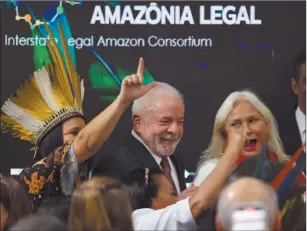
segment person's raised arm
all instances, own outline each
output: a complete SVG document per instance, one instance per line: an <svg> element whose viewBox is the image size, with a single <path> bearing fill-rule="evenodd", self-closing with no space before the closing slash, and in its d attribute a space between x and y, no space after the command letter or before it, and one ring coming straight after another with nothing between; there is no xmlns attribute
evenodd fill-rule
<svg viewBox="0 0 307 231"><path fill-rule="evenodd" d="M194 219L199 217L203 211L207 209L215 203L218 197L219 192L220 192L232 171L235 166L237 160L239 155L242 151L244 146L245 138L243 131L234 131L229 134L228 140L228 145L225 149L224 154L223 154L214 170L211 173L202 183L199 188L196 192L190 199L190 206Z"/></svg>
<svg viewBox="0 0 307 231"><path fill-rule="evenodd" d="M86 125L79 133L75 139L73 143L77 159L79 163L84 161L89 158L98 151L107 139L113 130L122 115L132 101L140 97L157 84L154 82L145 86L144 83L144 62L143 58L140 58L137 73L126 77L125 78L122 83L120 93L115 101Z"/></svg>

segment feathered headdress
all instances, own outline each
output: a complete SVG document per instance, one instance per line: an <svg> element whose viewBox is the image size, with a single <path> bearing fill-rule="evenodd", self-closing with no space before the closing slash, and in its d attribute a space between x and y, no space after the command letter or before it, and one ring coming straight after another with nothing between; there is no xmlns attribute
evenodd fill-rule
<svg viewBox="0 0 307 231"><path fill-rule="evenodd" d="M40 142L44 137L48 133L61 122L72 117L79 116L83 116L82 104L84 93L83 79L81 80L74 66L70 57L66 40L60 24L58 25L59 29L60 39L63 49L64 58L62 56L58 46L47 24L45 24L50 39L47 43L50 54L53 61L51 64L45 66L41 69L37 71L25 81L17 91L15 95L11 96L4 104L1 109L1 130L4 132L11 132L14 136L18 137L22 140L28 141L35 145L34 149L38 148Z"/></svg>

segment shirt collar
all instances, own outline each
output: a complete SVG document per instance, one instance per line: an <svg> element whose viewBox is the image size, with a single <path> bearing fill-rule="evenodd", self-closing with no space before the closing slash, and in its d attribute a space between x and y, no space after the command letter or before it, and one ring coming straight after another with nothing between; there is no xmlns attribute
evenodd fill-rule
<svg viewBox="0 0 307 231"><path fill-rule="evenodd" d="M301 111L299 107L297 108L295 113L298 126L300 134L301 135L304 133L302 132L306 132L306 115Z"/></svg>
<svg viewBox="0 0 307 231"><path fill-rule="evenodd" d="M144 145L144 146L153 157L159 166L160 166L160 165L162 158L155 154L145 143L140 136L137 135L133 129L131 132L131 135L135 137L138 141Z"/></svg>

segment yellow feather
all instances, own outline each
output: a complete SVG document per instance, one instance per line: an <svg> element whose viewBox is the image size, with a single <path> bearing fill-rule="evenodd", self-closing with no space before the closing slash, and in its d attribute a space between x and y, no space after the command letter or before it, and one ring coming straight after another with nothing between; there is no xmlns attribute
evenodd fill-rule
<svg viewBox="0 0 307 231"><path fill-rule="evenodd" d="M60 39L63 49L64 56L66 63L68 74L70 78L71 78L71 77L74 73L73 74L74 70L75 69L73 69L71 64L72 64L69 53L67 46L66 38L65 37L61 26L59 25L61 24L58 24L58 28L60 37Z"/></svg>
<svg viewBox="0 0 307 231"><path fill-rule="evenodd" d="M80 83L80 78L77 73L75 69L69 53L69 52L65 36L64 35L63 30L60 24L58 24L58 27L62 45L66 62L69 78L74 95L76 104L77 107L82 108L81 90Z"/></svg>
<svg viewBox="0 0 307 231"><path fill-rule="evenodd" d="M50 109L48 105L44 100L40 92L35 80L33 76L30 76L20 87L17 91L15 96L12 96L11 99L15 104L23 109L40 121L44 121L45 120L54 114L54 110Z"/></svg>
<svg viewBox="0 0 307 231"><path fill-rule="evenodd" d="M63 93L62 86L58 79L58 76L62 75L61 70L60 70L54 65L49 65L45 67L50 77L50 81L51 80L53 94L57 104L62 108L69 107L70 107L74 104L68 100L67 99ZM71 89L69 88L65 90L68 91Z"/></svg>
<svg viewBox="0 0 307 231"><path fill-rule="evenodd" d="M12 135L21 139L21 140L32 141L34 138L34 134L30 131L29 131L22 126L10 117L3 113L1 115L1 128L2 132L8 132L12 133Z"/></svg>
<svg viewBox="0 0 307 231"><path fill-rule="evenodd" d="M65 92L65 89L61 89L62 86L64 86L63 82L61 85L60 81L64 78L60 75L64 74L60 71L56 71L56 69L59 70L59 67L57 62L57 58L54 53L52 48L50 47L48 43L47 42L49 49L50 53L53 60L54 61L52 67L48 68L52 70L54 67L53 73L49 76L54 79L55 82L60 82L56 84L60 91L61 92ZM69 104L69 97L68 97L64 94L63 96ZM50 73L49 71L48 73Z"/></svg>
<svg viewBox="0 0 307 231"><path fill-rule="evenodd" d="M71 91L71 87L69 82L69 78L65 69L65 67L62 56L59 49L57 44L50 30L49 26L45 22L45 26L48 33L50 40L51 38L52 43L48 40L47 39L47 44L51 54L52 58L54 61L54 67L55 67L57 71L56 72L57 76L55 77L62 92L63 96L65 96L66 100L68 101L69 105L73 105L74 103L73 95Z"/></svg>

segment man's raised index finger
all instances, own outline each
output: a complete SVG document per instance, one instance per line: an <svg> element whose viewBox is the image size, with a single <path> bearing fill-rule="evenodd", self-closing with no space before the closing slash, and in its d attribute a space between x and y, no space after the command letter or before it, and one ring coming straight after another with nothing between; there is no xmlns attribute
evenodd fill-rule
<svg viewBox="0 0 307 231"><path fill-rule="evenodd" d="M137 75L141 77L142 76L143 78L144 72L144 59L141 57L139 60L139 62L137 71Z"/></svg>

